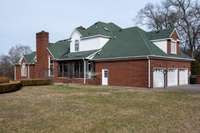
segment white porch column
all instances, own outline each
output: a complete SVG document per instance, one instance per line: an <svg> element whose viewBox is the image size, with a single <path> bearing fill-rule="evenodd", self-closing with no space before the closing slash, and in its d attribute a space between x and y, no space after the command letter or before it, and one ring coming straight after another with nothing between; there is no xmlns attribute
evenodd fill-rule
<svg viewBox="0 0 200 133"><path fill-rule="evenodd" d="M147 57L148 59L148 88L151 88L151 62L149 57Z"/></svg>
<svg viewBox="0 0 200 133"><path fill-rule="evenodd" d="M29 64L27 67L28 77L29 80L30 78L30 73Z"/></svg>
<svg viewBox="0 0 200 133"><path fill-rule="evenodd" d="M84 84L86 84L86 82L87 74L86 76L87 70L86 66L86 62L83 58L84 66Z"/></svg>

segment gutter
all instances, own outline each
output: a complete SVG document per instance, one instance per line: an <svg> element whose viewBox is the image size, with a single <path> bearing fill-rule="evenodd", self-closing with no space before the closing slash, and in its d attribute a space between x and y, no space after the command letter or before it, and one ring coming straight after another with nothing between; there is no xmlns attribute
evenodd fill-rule
<svg viewBox="0 0 200 133"><path fill-rule="evenodd" d="M147 56L148 62L148 88L151 88L151 61L149 57L150 56Z"/></svg>
<svg viewBox="0 0 200 133"><path fill-rule="evenodd" d="M151 59L155 58L162 59L172 59L176 60L191 61L195 61L195 59L184 58L178 57L172 57L162 56L152 55L148 55L146 56L131 56L121 57L107 58L94 59L94 61L103 61L118 60L123 60L138 59L146 59L151 58Z"/></svg>

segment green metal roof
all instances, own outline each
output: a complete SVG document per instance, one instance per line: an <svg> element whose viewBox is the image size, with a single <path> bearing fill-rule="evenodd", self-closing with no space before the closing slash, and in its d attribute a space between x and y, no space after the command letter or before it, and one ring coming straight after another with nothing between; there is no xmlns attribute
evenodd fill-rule
<svg viewBox="0 0 200 133"><path fill-rule="evenodd" d="M32 52L32 53L25 55L24 56L24 57L27 62L27 63L32 64L36 63L35 62L35 60L36 52Z"/></svg>
<svg viewBox="0 0 200 133"><path fill-rule="evenodd" d="M81 33L82 37L87 37L97 35L102 35L111 37L115 35L114 34L120 30L122 28L118 26L113 23L106 23L102 22L99 22L95 23L95 24L91 26L86 29L85 28L81 26L77 28L76 29Z"/></svg>
<svg viewBox="0 0 200 133"><path fill-rule="evenodd" d="M108 58L125 57L134 56L138 56L153 55L151 54L156 55L165 56L166 54L150 41L148 39L144 31L141 29L137 27L133 27L133 28L124 29L117 34L116 33L116 37L112 39L103 47L101 51L96 54L95 59Z"/></svg>
<svg viewBox="0 0 200 133"><path fill-rule="evenodd" d="M95 55L94 60L103 59L117 58L130 57L142 57L140 56L146 57L151 55L161 57L170 57L186 59L191 59L190 57L182 53L182 51L180 55L171 54L167 54L159 48L154 44L153 44L149 38L148 34L143 30L137 27L133 27L131 28L123 29L102 48L99 52Z"/></svg>
<svg viewBox="0 0 200 133"><path fill-rule="evenodd" d="M50 43L48 47L48 48L50 52L53 56L53 57L57 59L61 58L64 54L69 52L70 48L70 43L69 39L65 40L62 40L55 43Z"/></svg>
<svg viewBox="0 0 200 133"><path fill-rule="evenodd" d="M170 36L174 29L173 28L171 29L166 29L158 31L156 31L146 32L147 35L150 40L154 40L161 39L170 38Z"/></svg>
<svg viewBox="0 0 200 133"><path fill-rule="evenodd" d="M87 57L91 55L92 54L93 54L98 50L91 50L89 51L75 52L68 53L66 54L61 58L59 59L64 60L73 60L82 59Z"/></svg>
<svg viewBox="0 0 200 133"><path fill-rule="evenodd" d="M62 40L55 43L50 43L48 47L48 49L55 59L62 60L73 60L82 59L94 54L94 60L103 59L130 57L134 57L141 56L145 57L150 56L173 57L177 58L192 59L186 55L182 53L179 55L167 54L150 41L152 40L169 38L174 29L168 29L157 32L154 31L150 32L146 32L138 27L134 27L123 29L113 23L110 23L98 22L93 25L87 28L87 29L81 26L77 28L76 29L81 33L82 37L87 37L97 35L102 35L111 37L110 41L107 42L102 49L98 50L94 50L78 52L74 52L70 53L70 39ZM25 55L26 60L31 63L34 63L35 52L29 55Z"/></svg>

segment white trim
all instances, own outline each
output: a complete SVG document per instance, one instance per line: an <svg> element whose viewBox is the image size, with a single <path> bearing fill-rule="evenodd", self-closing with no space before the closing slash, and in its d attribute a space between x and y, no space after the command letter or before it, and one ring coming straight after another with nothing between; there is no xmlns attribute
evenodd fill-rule
<svg viewBox="0 0 200 133"><path fill-rule="evenodd" d="M174 29L170 35L170 38L175 30L175 32L176 32L179 39L178 39L179 41L180 37L179 33L178 33L176 28L174 28Z"/></svg>
<svg viewBox="0 0 200 133"><path fill-rule="evenodd" d="M48 51L53 58L55 58L49 49L47 48Z"/></svg>
<svg viewBox="0 0 200 133"><path fill-rule="evenodd" d="M52 76L51 75L50 69L50 65L51 61L50 63L51 60L49 55L48 57L48 77Z"/></svg>
<svg viewBox="0 0 200 133"><path fill-rule="evenodd" d="M100 49L95 52L86 57L86 59L92 59L96 54L97 53L102 50Z"/></svg>
<svg viewBox="0 0 200 133"><path fill-rule="evenodd" d="M170 59L181 60L190 61L194 61L195 59L184 58L178 57L174 57L160 56L154 55L151 55L147 56L131 56L121 57L107 58L94 59L95 61L99 61L106 60L104 61L109 60L116 60L131 59L147 59L147 57L151 57L156 58L154 57L165 59Z"/></svg>
<svg viewBox="0 0 200 133"><path fill-rule="evenodd" d="M149 41L156 42L163 41L171 39L170 40L173 38L163 38L161 39L157 39L151 40Z"/></svg>
<svg viewBox="0 0 200 133"><path fill-rule="evenodd" d="M83 58L84 66L84 84L86 84L86 77L87 79L86 72L86 62Z"/></svg>
<svg viewBox="0 0 200 133"><path fill-rule="evenodd" d="M18 64L22 64L22 59L23 61L24 57L23 55L18 62Z"/></svg>
<svg viewBox="0 0 200 133"><path fill-rule="evenodd" d="M148 58L148 88L152 87L151 86L151 62L149 56Z"/></svg>
<svg viewBox="0 0 200 133"><path fill-rule="evenodd" d="M106 38L110 39L111 37L99 34L95 35L86 37L81 37L81 40L84 40L98 37Z"/></svg>
<svg viewBox="0 0 200 133"><path fill-rule="evenodd" d="M82 37L82 35L77 29L76 27L71 34L70 37L70 41L74 32L78 32Z"/></svg>

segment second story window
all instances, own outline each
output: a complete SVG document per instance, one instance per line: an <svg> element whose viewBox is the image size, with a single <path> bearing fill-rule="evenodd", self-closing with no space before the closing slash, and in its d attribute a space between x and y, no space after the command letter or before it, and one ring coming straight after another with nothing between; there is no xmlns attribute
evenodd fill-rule
<svg viewBox="0 0 200 133"><path fill-rule="evenodd" d="M79 40L75 40L75 51L78 52L79 50Z"/></svg>
<svg viewBox="0 0 200 133"><path fill-rule="evenodd" d="M176 54L177 52L177 47L176 42L173 42L172 40L171 45L171 54Z"/></svg>

